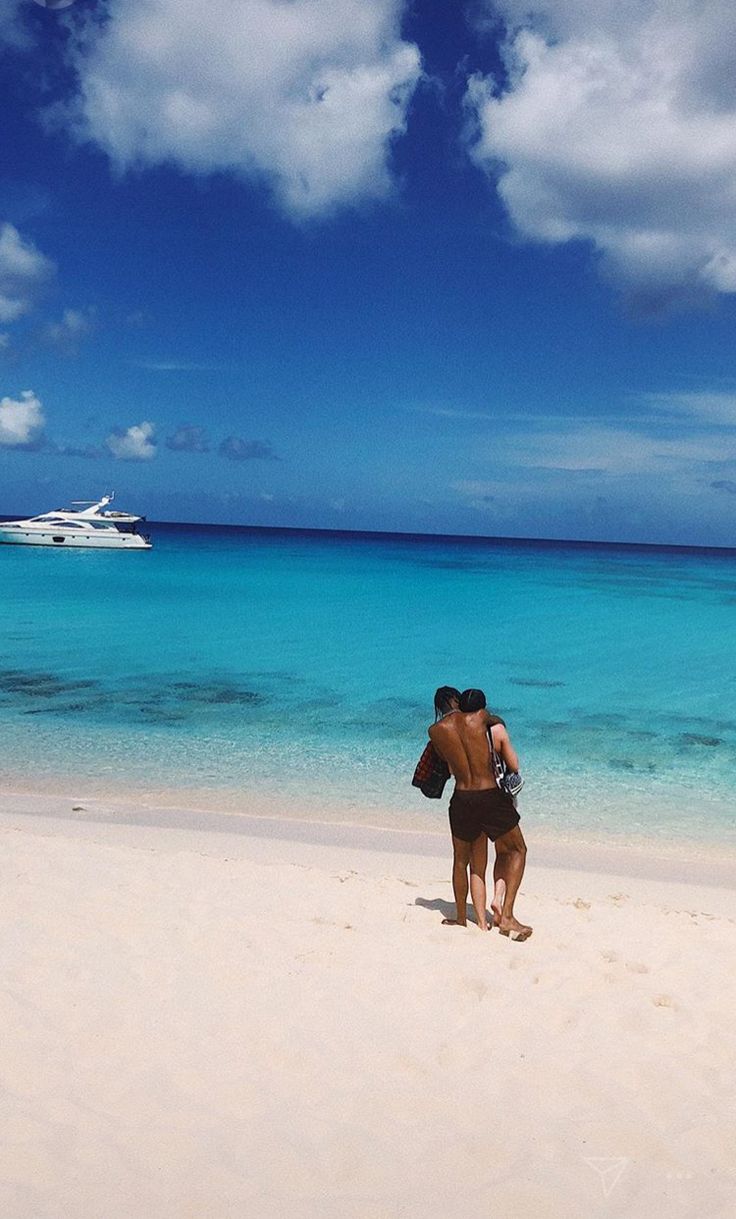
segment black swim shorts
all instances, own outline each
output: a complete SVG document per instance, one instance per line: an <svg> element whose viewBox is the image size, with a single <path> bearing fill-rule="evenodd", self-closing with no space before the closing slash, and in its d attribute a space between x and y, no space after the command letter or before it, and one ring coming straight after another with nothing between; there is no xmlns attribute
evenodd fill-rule
<svg viewBox="0 0 736 1219"><path fill-rule="evenodd" d="M471 842L484 832L492 842L519 824L520 818L512 799L507 793L496 787L477 791L456 790L450 800L449 811L450 828L453 836L467 842Z"/></svg>

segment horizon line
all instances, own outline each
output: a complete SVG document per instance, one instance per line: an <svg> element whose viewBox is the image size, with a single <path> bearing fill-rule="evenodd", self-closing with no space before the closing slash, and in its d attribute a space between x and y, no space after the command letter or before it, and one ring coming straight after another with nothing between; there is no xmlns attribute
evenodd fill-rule
<svg viewBox="0 0 736 1219"><path fill-rule="evenodd" d="M168 520L153 520L144 516L140 519L151 527L163 526L214 529L228 529L274 533L321 535L337 537L349 537L470 542L489 542L547 546L600 547L657 550L673 550L681 552L708 552L729 555L736 555L736 548L717 544L645 542L618 540L561 538L528 536L472 534L437 532L419 532L408 530L342 529L329 527L307 526L267 525L202 521ZM18 520L27 519L22 514L2 514L3 520Z"/></svg>
<svg viewBox="0 0 736 1219"><path fill-rule="evenodd" d="M483 541L535 545L563 545L576 547L597 546L620 548L718 552L731 555L736 554L736 548L714 544L648 542L615 540L561 538L503 535L468 534L437 532L419 532L408 530L346 529L326 527L240 524L198 521L154 521L149 519L145 522L152 526L189 526L197 528L230 529L278 533L321 534L339 537L355 537L416 540L466 541L471 542Z"/></svg>

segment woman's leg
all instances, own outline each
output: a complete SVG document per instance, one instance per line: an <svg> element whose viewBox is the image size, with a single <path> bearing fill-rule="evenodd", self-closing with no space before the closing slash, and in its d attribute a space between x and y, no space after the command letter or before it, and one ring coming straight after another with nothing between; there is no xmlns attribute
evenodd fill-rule
<svg viewBox="0 0 736 1219"><path fill-rule="evenodd" d="M471 898L479 927L483 930L489 929L486 908L487 897L486 890L486 875L488 852L488 839L486 834L482 833L472 843L470 847L470 888Z"/></svg>

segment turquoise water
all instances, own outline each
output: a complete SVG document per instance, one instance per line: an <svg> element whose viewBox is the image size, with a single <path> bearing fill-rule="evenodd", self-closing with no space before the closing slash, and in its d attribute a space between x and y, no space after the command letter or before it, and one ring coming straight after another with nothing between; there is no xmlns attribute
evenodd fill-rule
<svg viewBox="0 0 736 1219"><path fill-rule="evenodd" d="M0 722L4 787L54 784L107 794L174 792L201 803L257 811L274 796L289 815L371 821L376 824L445 826L445 802L428 802L408 784L425 739L436 685L481 686L492 708L506 717L527 779L520 806L527 824L558 832L691 837L705 831L711 840L736 842L733 825L736 748L736 681L731 654L736 614L736 553L380 536L335 535L186 526L159 526L152 553L113 553L0 547Z"/></svg>

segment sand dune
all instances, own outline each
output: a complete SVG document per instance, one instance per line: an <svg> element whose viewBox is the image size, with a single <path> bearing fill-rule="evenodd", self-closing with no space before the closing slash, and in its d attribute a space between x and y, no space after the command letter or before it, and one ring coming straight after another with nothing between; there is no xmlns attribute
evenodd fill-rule
<svg viewBox="0 0 736 1219"><path fill-rule="evenodd" d="M0 1075L4 1112L0 1172L0 1212L9 1219L243 1219L421 1219L484 1215L575 1219L602 1216L730 1217L736 1209L735 1057L733 956L736 901L728 890L534 866L533 853L518 910L536 930L526 945L440 924L450 898L446 858L190 830L76 823L18 814L7 799L1 812L3 972L0 982Z"/></svg>

